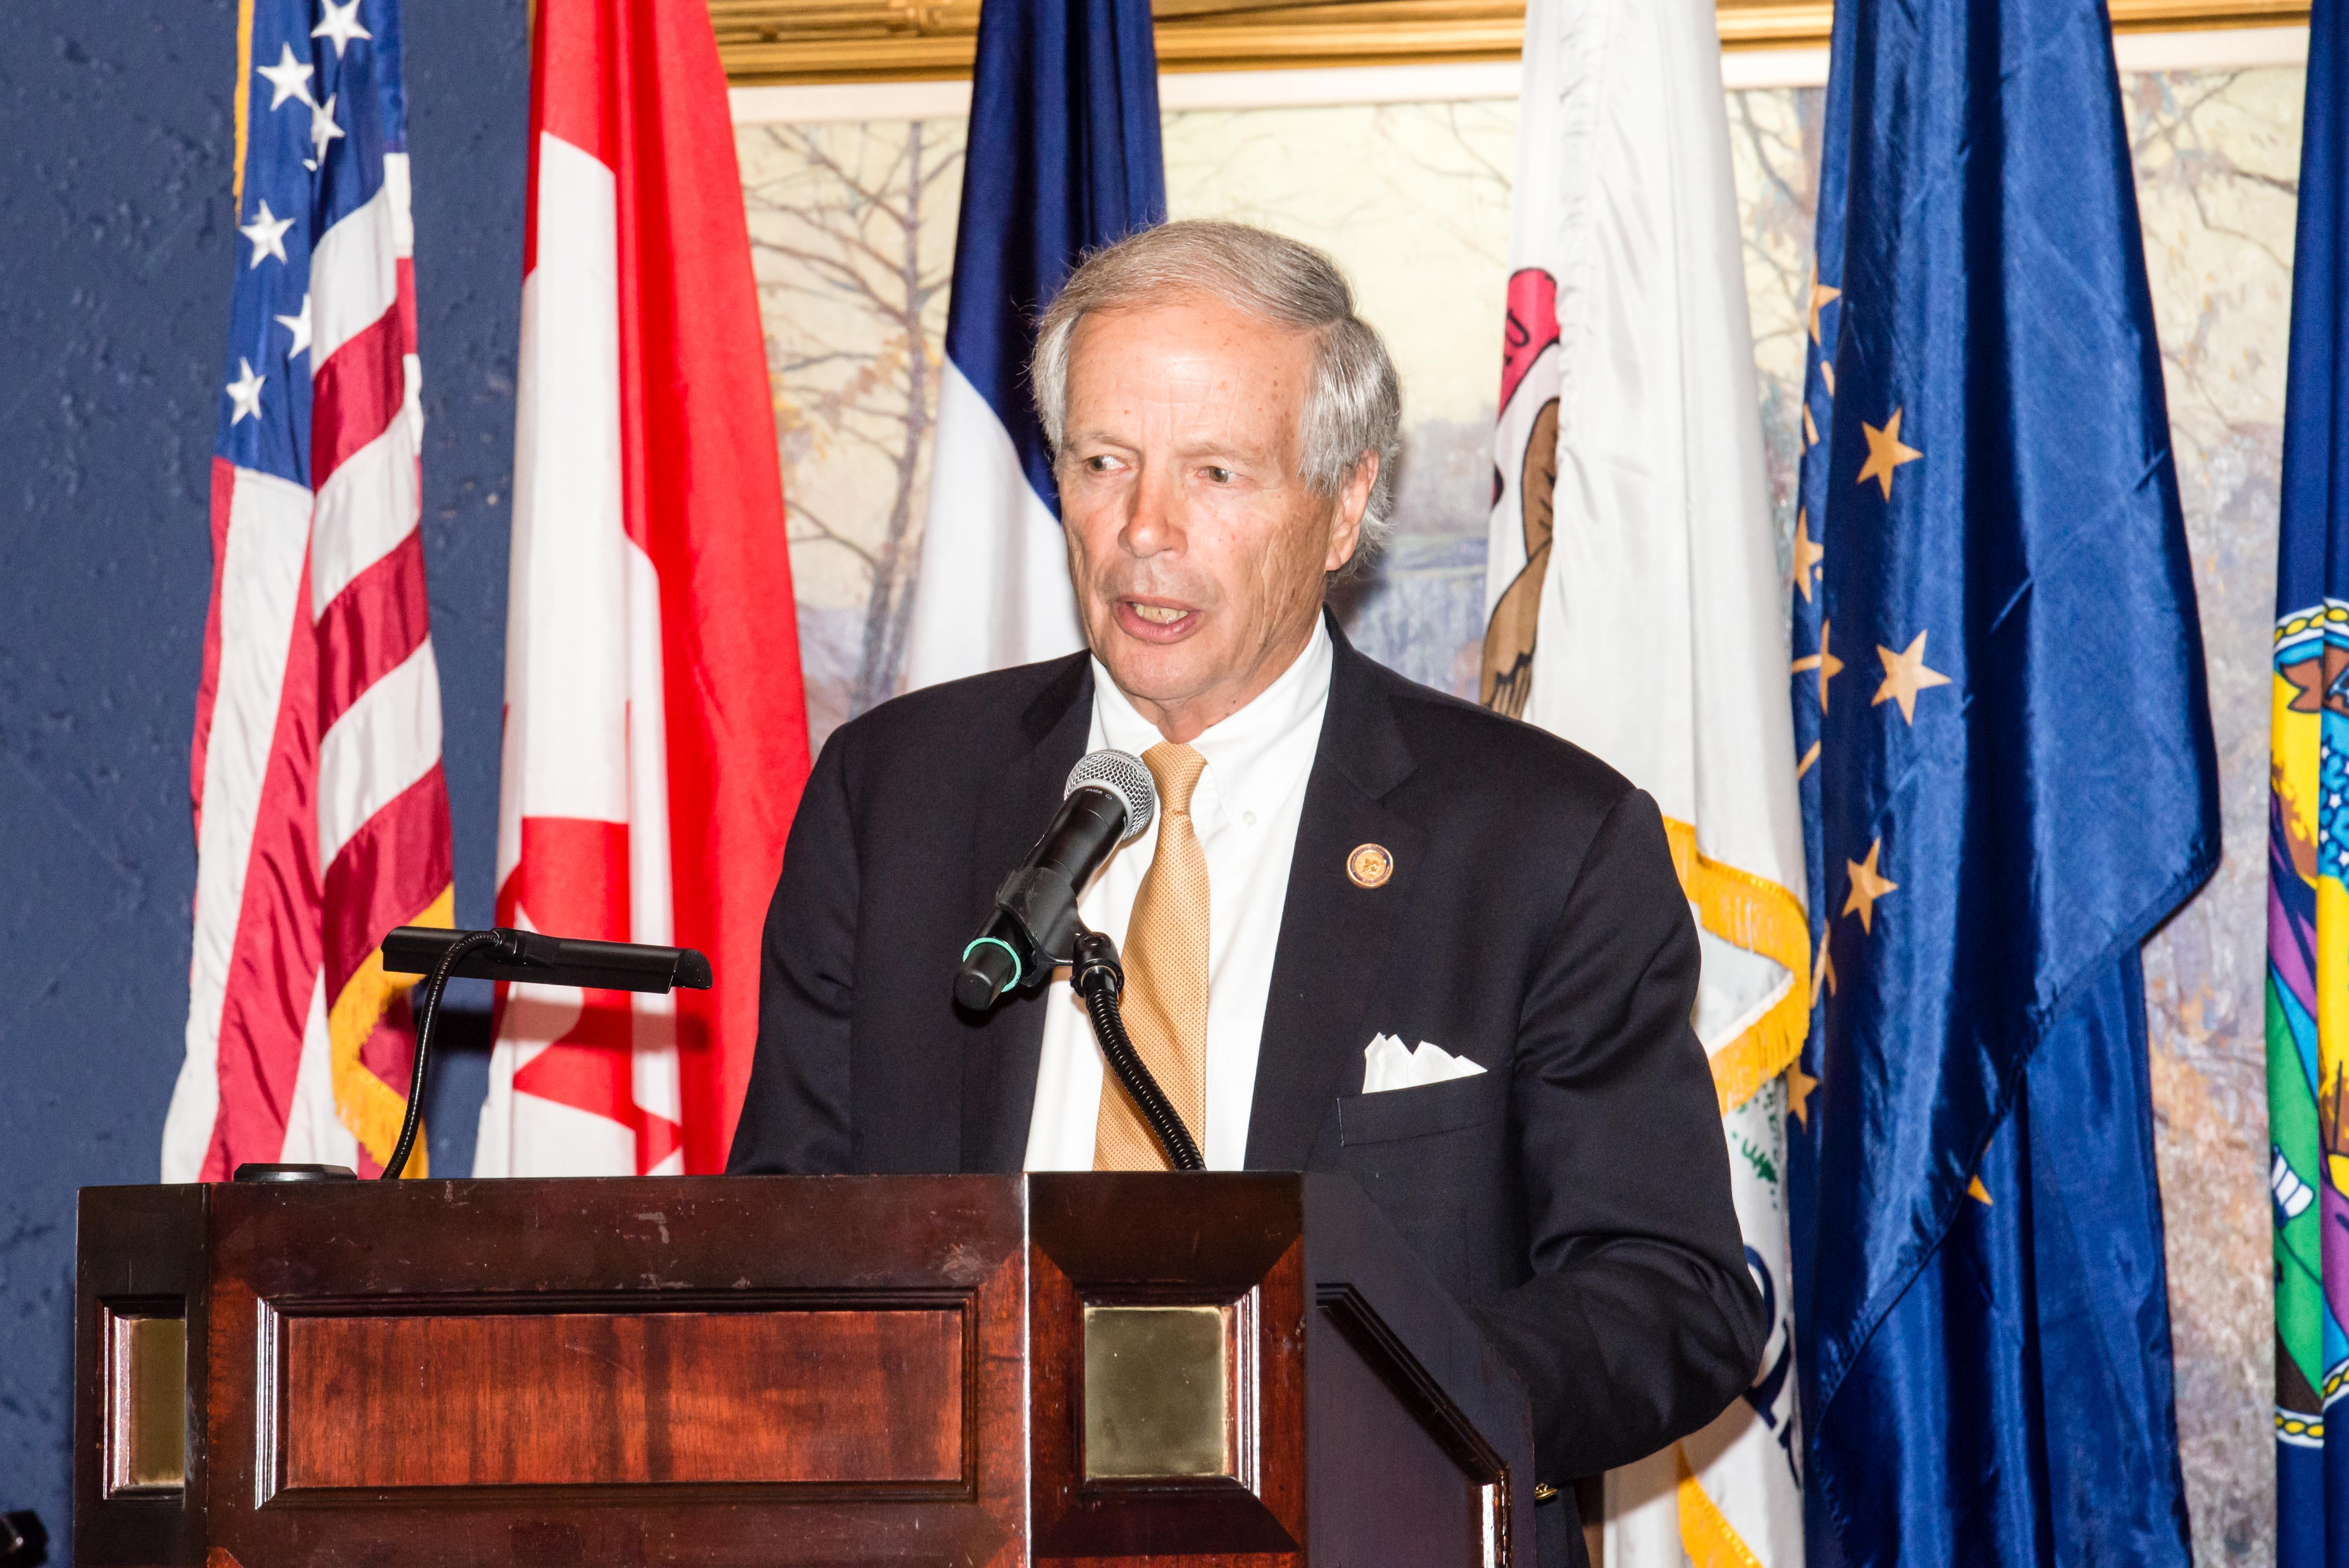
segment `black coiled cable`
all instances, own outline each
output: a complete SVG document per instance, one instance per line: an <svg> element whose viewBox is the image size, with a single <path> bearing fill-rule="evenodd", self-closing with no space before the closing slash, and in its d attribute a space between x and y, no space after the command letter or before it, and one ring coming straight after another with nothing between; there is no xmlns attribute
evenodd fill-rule
<svg viewBox="0 0 2349 1568"><path fill-rule="evenodd" d="M1204 1171L1204 1161L1191 1134L1133 1047L1122 1021L1118 1000L1123 985L1123 974L1113 943L1101 933L1081 929L1075 937L1074 982L1083 999L1106 1060L1136 1105L1174 1171Z"/></svg>
<svg viewBox="0 0 2349 1568"><path fill-rule="evenodd" d="M399 1137L379 1179L397 1181L406 1167L419 1130L428 1068L430 1035L444 987L456 965L470 952L502 944L502 938L497 931L476 931L460 937L445 950L433 971L419 989L421 1003L415 1007L416 1046L404 1119Z"/></svg>

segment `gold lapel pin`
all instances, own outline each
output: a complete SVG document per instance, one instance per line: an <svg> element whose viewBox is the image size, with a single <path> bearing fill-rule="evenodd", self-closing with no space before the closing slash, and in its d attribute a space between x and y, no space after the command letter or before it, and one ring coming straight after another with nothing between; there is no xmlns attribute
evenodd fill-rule
<svg viewBox="0 0 2349 1568"><path fill-rule="evenodd" d="M1384 846L1375 843L1364 843L1350 852L1345 865L1351 882L1366 889L1375 889L1384 884L1392 876L1394 867L1393 857Z"/></svg>

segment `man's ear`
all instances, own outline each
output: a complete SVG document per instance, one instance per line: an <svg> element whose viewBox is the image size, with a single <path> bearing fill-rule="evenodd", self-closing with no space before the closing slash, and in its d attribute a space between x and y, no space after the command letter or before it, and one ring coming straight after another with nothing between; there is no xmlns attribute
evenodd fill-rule
<svg viewBox="0 0 2349 1568"><path fill-rule="evenodd" d="M1325 560L1325 573L1342 570L1360 549L1362 521L1381 469L1381 455L1375 451L1366 451L1339 491L1328 555Z"/></svg>

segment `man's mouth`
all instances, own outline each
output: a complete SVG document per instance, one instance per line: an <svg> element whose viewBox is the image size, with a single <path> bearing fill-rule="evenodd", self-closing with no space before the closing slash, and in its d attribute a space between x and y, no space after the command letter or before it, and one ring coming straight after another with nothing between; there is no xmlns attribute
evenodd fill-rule
<svg viewBox="0 0 2349 1568"><path fill-rule="evenodd" d="M1128 634L1151 642L1171 641L1187 634L1197 622L1200 614L1191 606L1122 597L1116 601L1117 618Z"/></svg>

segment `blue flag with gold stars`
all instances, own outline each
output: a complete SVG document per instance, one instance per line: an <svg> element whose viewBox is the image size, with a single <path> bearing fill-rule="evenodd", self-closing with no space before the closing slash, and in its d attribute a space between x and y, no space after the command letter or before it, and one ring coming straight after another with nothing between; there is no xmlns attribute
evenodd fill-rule
<svg viewBox="0 0 2349 1568"><path fill-rule="evenodd" d="M2220 854L2215 771L2201 647L2107 18L2101 0L1837 0L1822 170L1795 580L1793 697L1806 831L1818 1012L1796 1078L1790 1165L1813 1563L2187 1563L2138 944L2209 874Z"/></svg>

